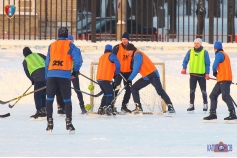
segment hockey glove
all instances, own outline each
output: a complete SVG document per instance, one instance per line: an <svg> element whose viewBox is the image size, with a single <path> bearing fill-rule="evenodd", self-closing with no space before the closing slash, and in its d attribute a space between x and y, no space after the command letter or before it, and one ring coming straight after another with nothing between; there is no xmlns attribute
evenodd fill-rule
<svg viewBox="0 0 237 158"><path fill-rule="evenodd" d="M210 78L209 74L206 74L205 77L206 80L209 80Z"/></svg>
<svg viewBox="0 0 237 158"><path fill-rule="evenodd" d="M213 76L217 77L215 76L217 76L217 72L213 72Z"/></svg>
<svg viewBox="0 0 237 158"><path fill-rule="evenodd" d="M183 68L181 72L181 74L186 74L186 68Z"/></svg>
<svg viewBox="0 0 237 158"><path fill-rule="evenodd" d="M121 76L118 74L117 73L114 77L115 86L116 86L120 85L121 81Z"/></svg>
<svg viewBox="0 0 237 158"><path fill-rule="evenodd" d="M127 81L127 85L130 87L132 87L132 81L128 80Z"/></svg>
<svg viewBox="0 0 237 158"><path fill-rule="evenodd" d="M71 75L72 77L70 78L74 78L78 76L79 72L80 71L73 71Z"/></svg>

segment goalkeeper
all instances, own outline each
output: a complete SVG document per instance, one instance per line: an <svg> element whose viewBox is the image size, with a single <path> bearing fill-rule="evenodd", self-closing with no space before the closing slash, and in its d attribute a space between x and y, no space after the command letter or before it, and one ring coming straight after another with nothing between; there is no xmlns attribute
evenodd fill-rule
<svg viewBox="0 0 237 158"><path fill-rule="evenodd" d="M122 41L121 43L114 46L113 48L113 52L117 57L121 65L120 72L121 70L121 73L125 78L127 80L131 73L131 69L130 65L131 61L131 56L129 56L126 50L126 47L129 42L129 33L125 32L122 36ZM127 107L127 105L130 99L131 93L130 87L128 86L126 86L125 89L125 93L123 99L121 108L121 112L125 114L126 113L131 113L131 109L130 111ZM122 81L122 77L119 75L117 76L116 77L116 81L114 82L118 83L119 86ZM115 96L113 97L117 97L116 96L118 92L119 91L115 91ZM125 86L127 83L127 81L123 80ZM113 105L112 105L113 107L115 106Z"/></svg>
<svg viewBox="0 0 237 158"><path fill-rule="evenodd" d="M158 93L167 105L169 110L165 113L170 114L175 114L175 111L171 101L169 97L162 87L160 80L159 73L155 66L146 54L139 50L132 44L128 44L126 48L126 49L128 53L132 58L132 62L131 64L132 68L132 72L128 79L129 86L131 87L131 91L136 107L132 112L132 113L136 114L143 113L142 105L141 105L140 101L139 90L145 87L150 84L152 84ZM136 76L139 73L143 76L132 85L131 82Z"/></svg>

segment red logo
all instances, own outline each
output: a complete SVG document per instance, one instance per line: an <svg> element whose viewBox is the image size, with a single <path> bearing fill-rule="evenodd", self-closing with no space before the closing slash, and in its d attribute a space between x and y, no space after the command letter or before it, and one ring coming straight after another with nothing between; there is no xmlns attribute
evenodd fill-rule
<svg viewBox="0 0 237 158"><path fill-rule="evenodd" d="M7 4L9 5L5 5L4 9L6 16L10 19L15 15L16 9L15 5L13 5Z"/></svg>
<svg viewBox="0 0 237 158"><path fill-rule="evenodd" d="M224 142L219 142L219 144L215 144L214 148L214 152L228 152L228 145L223 143Z"/></svg>

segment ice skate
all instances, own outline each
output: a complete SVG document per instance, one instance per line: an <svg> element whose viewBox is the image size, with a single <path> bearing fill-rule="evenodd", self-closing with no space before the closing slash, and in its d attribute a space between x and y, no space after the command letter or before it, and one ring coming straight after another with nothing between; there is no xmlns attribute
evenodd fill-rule
<svg viewBox="0 0 237 158"><path fill-rule="evenodd" d="M81 114L87 114L87 112L84 105L80 105L81 110Z"/></svg>
<svg viewBox="0 0 237 158"><path fill-rule="evenodd" d="M112 116L116 116L117 115L117 111L116 107L112 107L112 106L111 104Z"/></svg>
<svg viewBox="0 0 237 158"><path fill-rule="evenodd" d="M47 116L46 118L46 107L45 107L41 109L41 118L42 120L46 120Z"/></svg>
<svg viewBox="0 0 237 158"><path fill-rule="evenodd" d="M109 106L105 106L103 107L104 113L106 116L113 116L112 111L113 113L111 106L112 105L107 105Z"/></svg>
<svg viewBox="0 0 237 158"><path fill-rule="evenodd" d="M234 110L232 110L229 112L229 116L225 118L224 117L224 122L230 124L236 124L237 123L237 119L236 114Z"/></svg>
<svg viewBox="0 0 237 158"><path fill-rule="evenodd" d="M190 106L187 110L187 111L189 114L193 114L195 109L194 104L190 104Z"/></svg>
<svg viewBox="0 0 237 158"><path fill-rule="evenodd" d="M58 116L66 116L65 112L60 106L58 109Z"/></svg>
<svg viewBox="0 0 237 158"><path fill-rule="evenodd" d="M66 118L66 130L68 130L69 134L74 134L75 133L75 129L71 122L72 119L70 118Z"/></svg>
<svg viewBox="0 0 237 158"><path fill-rule="evenodd" d="M210 112L209 116L203 118L203 122L206 123L216 123L217 122L217 118L216 111L214 110L210 110Z"/></svg>
<svg viewBox="0 0 237 158"><path fill-rule="evenodd" d="M48 120L48 124L46 130L46 132L47 130L49 134L51 134L53 129L53 118L49 118Z"/></svg>
<svg viewBox="0 0 237 158"><path fill-rule="evenodd" d="M143 116L143 111L142 107L140 103L135 103L136 107L134 110L132 110L131 114L136 115Z"/></svg>
<svg viewBox="0 0 237 158"><path fill-rule="evenodd" d="M30 116L30 120L42 120L42 114L41 110L37 110L35 114L35 115Z"/></svg>
<svg viewBox="0 0 237 158"><path fill-rule="evenodd" d="M117 108L116 107L112 107L112 112L113 116L116 116L117 114Z"/></svg>
<svg viewBox="0 0 237 158"><path fill-rule="evenodd" d="M132 112L132 111L127 108L127 104L123 104L121 108L121 113L122 115L129 114Z"/></svg>
<svg viewBox="0 0 237 158"><path fill-rule="evenodd" d="M104 115L104 112L103 107L99 107L98 112L99 115Z"/></svg>
<svg viewBox="0 0 237 158"><path fill-rule="evenodd" d="M176 112L172 104L168 104L168 112L167 110L164 114L164 116L168 117L172 117L175 116Z"/></svg>
<svg viewBox="0 0 237 158"><path fill-rule="evenodd" d="M205 114L208 110L208 104L206 103L204 104L203 105L203 111Z"/></svg>

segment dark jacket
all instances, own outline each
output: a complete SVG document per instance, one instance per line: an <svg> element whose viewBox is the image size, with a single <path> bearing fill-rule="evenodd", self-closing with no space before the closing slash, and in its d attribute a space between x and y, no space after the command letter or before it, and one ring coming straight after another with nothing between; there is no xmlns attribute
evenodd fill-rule
<svg viewBox="0 0 237 158"><path fill-rule="evenodd" d="M46 82L45 77L45 68L41 68L34 71L31 75L30 77L30 75L27 67L27 63L25 59L22 64L23 64L23 67L26 75L31 81ZM40 53L36 53L39 55L45 60L46 60L46 56Z"/></svg>

